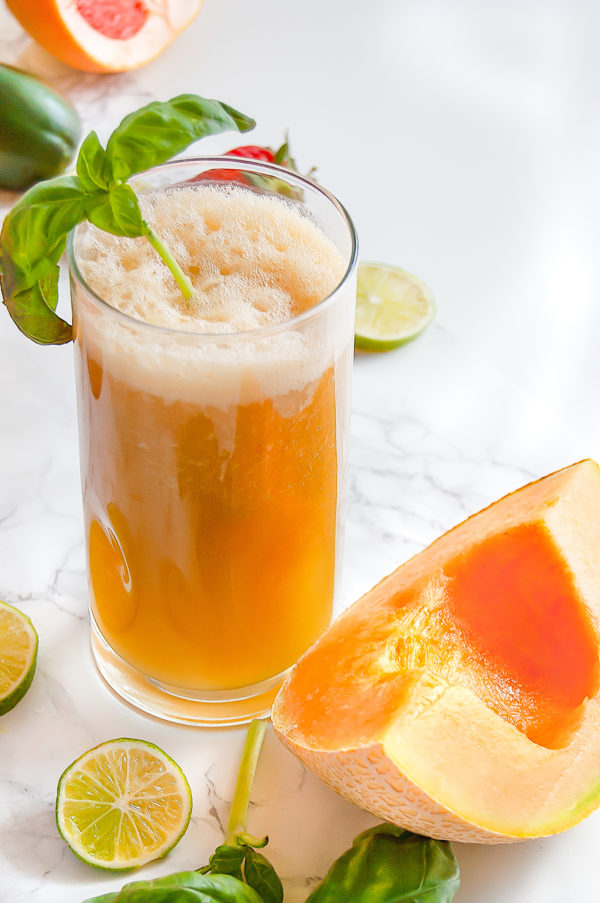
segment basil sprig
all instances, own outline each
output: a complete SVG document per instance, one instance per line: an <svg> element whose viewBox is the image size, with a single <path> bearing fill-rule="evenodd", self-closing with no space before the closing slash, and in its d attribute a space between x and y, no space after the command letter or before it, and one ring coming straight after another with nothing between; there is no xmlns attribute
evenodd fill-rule
<svg viewBox="0 0 600 903"><path fill-rule="evenodd" d="M208 865L198 870L204 874L227 874L252 887L259 895L263 903L283 903L283 887L275 869L266 857L257 851L267 845L268 837L256 838L246 832L246 822L252 784L266 728L266 721L254 720L250 726L242 755L238 777L228 823L227 835L224 843L218 847L210 858Z"/></svg>
<svg viewBox="0 0 600 903"><path fill-rule="evenodd" d="M381 824L366 831L356 837L351 848L336 860L323 880L309 896L306 903L451 903L459 887L459 868L449 843L417 835L391 824ZM268 838L254 838L245 831L251 789L267 722L255 720L250 725L243 752L225 842L217 848L206 866L195 871L181 872L150 881L138 881L127 884L119 891L88 899L85 903L283 903L283 887L274 867L259 850L267 844Z"/></svg>
<svg viewBox="0 0 600 903"><path fill-rule="evenodd" d="M230 130L245 132L254 127L255 121L221 102L185 93L165 102L154 102L127 116L110 136L106 148L102 147L96 133L91 131L81 146L76 164L76 175L59 177L39 183L28 190L6 217L0 235L0 284L5 305L18 328L28 337L39 344L62 344L72 339L72 327L56 313L58 294L58 262L64 251L68 232L85 219L104 230L119 236L148 238L172 273L185 297L191 297L193 290L190 282L152 227L143 218L136 195L126 181L133 175L163 163L202 137Z"/></svg>
<svg viewBox="0 0 600 903"><path fill-rule="evenodd" d="M199 870L201 874L222 875L229 875L235 877L238 881L246 883L256 891L263 903L283 903L283 888L280 880L274 868L267 858L256 850L268 842L268 838L258 839L250 838L246 835L238 835L228 838L227 842L217 847L214 854L209 858L209 864Z"/></svg>

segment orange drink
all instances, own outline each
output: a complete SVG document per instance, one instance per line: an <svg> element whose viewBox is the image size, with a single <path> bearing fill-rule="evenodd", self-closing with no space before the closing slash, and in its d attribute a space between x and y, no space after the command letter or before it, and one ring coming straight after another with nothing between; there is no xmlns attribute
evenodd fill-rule
<svg viewBox="0 0 600 903"><path fill-rule="evenodd" d="M237 723L266 711L282 676L330 622L340 547L340 526L353 328L355 241L350 221L332 197L299 177L285 174L295 200L281 196L281 172L262 165L219 160L218 164L246 170L260 186L192 180L193 174L216 163L201 161L173 163L143 176L142 210L194 282L195 297L187 302L145 239L118 239L87 226L76 234L70 245L84 509L94 656L102 675L121 696L156 715L189 723Z"/></svg>

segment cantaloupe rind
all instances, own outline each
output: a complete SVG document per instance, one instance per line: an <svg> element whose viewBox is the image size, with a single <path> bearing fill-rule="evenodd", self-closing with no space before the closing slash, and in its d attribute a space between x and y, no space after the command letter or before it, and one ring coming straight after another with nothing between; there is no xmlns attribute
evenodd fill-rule
<svg viewBox="0 0 600 903"><path fill-rule="evenodd" d="M368 695L357 696L357 687L364 676L357 671L354 685L339 681L338 695L330 707L330 728L309 699L298 697L299 688L327 700L328 686L335 684L335 649L345 649L346 637L365 636L365 658L374 656L368 649L369 635L388 608L391 596L417 581L421 598L438 593L445 562L501 530L507 531L525 522L538 524L552 539L597 637L600 633L600 474L595 462L583 461L519 490L450 531L380 584L342 615L301 661L280 692L273 709L273 727L286 746L329 785L369 812L419 833L441 839L489 843L505 842L553 834L576 824L600 803L600 707L596 664L593 671L593 691L574 708L572 720L540 743L493 710L469 686L457 686L423 669L403 675L401 703L370 732L363 717L361 737L338 731L333 726L351 704L353 695L370 705ZM311 693L302 684L304 674L319 676ZM318 671L319 656L327 656L327 673ZM342 651L340 669L347 666Z"/></svg>

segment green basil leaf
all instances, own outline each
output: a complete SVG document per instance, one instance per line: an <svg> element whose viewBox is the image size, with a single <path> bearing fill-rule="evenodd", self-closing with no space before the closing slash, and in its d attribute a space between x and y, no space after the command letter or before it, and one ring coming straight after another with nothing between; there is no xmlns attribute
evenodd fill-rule
<svg viewBox="0 0 600 903"><path fill-rule="evenodd" d="M118 893L88 899L83 903L264 903L254 890L233 877L226 875L206 876L194 871L188 871L166 876L150 881L138 881L127 884Z"/></svg>
<svg viewBox="0 0 600 903"><path fill-rule="evenodd" d="M105 150L101 145L96 132L92 131L85 139L80 148L76 163L76 171L82 185L88 192L93 193L99 190L107 190L112 186L113 182L112 166Z"/></svg>
<svg viewBox="0 0 600 903"><path fill-rule="evenodd" d="M59 272L57 267L53 272L39 280L38 285L42 296L46 305L55 311L58 303L58 280Z"/></svg>
<svg viewBox="0 0 600 903"><path fill-rule="evenodd" d="M4 302L11 317L22 333L40 345L55 344L64 344L72 340L72 327L54 312L56 302L58 277L57 273L49 299L44 293L42 286L48 286L49 277L29 288L6 297Z"/></svg>
<svg viewBox="0 0 600 903"><path fill-rule="evenodd" d="M23 333L39 344L64 343L71 339L71 327L55 313L57 300L58 262L65 248L67 233L79 222L85 218L88 198L79 178L71 176L65 176L37 184L26 193L5 218L0 236L0 283L5 304L12 318Z"/></svg>
<svg viewBox="0 0 600 903"><path fill-rule="evenodd" d="M52 273L64 250L67 234L75 225L85 218L88 197L77 176L63 176L37 184L26 193L5 218L0 237L0 270L5 284L10 291L28 288L40 279Z"/></svg>
<svg viewBox="0 0 600 903"><path fill-rule="evenodd" d="M236 835L235 842L219 845L209 860L209 865L204 868L212 874L226 874L231 875L244 882L255 890L265 903L282 903L283 897L283 888L280 880L274 868L267 858L243 840L241 835Z"/></svg>
<svg viewBox="0 0 600 903"><path fill-rule="evenodd" d="M243 881L243 867L245 855L245 848L237 844L222 844L217 847L214 853L210 857L208 866L206 866L210 874L227 874L236 877L238 880Z"/></svg>
<svg viewBox="0 0 600 903"><path fill-rule="evenodd" d="M163 163L202 137L230 130L244 132L254 127L255 122L227 105L215 100L206 99L192 94L182 94L166 102L154 102L127 116L110 136L106 150L115 182L124 181L133 174Z"/></svg>
<svg viewBox="0 0 600 903"><path fill-rule="evenodd" d="M88 218L91 223L101 229L116 235L130 237L138 237L147 234L148 228L143 219L136 194L128 184L122 184L108 191L98 194L90 204L88 211Z"/></svg>
<svg viewBox="0 0 600 903"><path fill-rule="evenodd" d="M308 897L307 903L339 903L346 900L355 903L450 903L458 889L460 881L458 864L448 843L416 835L394 825L382 824L366 831L355 838L352 847L336 860L319 886Z"/></svg>
<svg viewBox="0 0 600 903"><path fill-rule="evenodd" d="M245 847L244 876L246 883L256 891L265 903L283 903L283 888L280 880L273 866L265 856L250 847Z"/></svg>

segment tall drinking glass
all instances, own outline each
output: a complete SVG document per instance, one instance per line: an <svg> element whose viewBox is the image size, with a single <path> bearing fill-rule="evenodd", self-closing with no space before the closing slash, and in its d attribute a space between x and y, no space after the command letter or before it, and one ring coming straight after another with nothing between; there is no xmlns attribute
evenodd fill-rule
<svg viewBox="0 0 600 903"><path fill-rule="evenodd" d="M283 322L234 332L221 322L218 332L204 332L149 323L108 303L110 271L106 270L106 291L86 278L81 253L89 226L77 227L68 244L74 324L81 467L93 656L102 677L117 694L140 709L165 719L190 724L236 724L268 712L282 677L329 623L340 561L357 256L356 235L346 211L331 194L302 177L265 164L228 157L175 161L140 175L131 182L137 193L159 198L207 184L226 194L233 205L244 191L272 198L278 209L295 211L334 247L341 260L340 277L327 296ZM303 276L301 254L285 276L292 288ZM253 268L272 266L258 252ZM260 232L264 224L250 221L246 229ZM264 297L248 298L248 304L265 305ZM268 228L277 228L277 210ZM136 280L135 268L126 278Z"/></svg>

